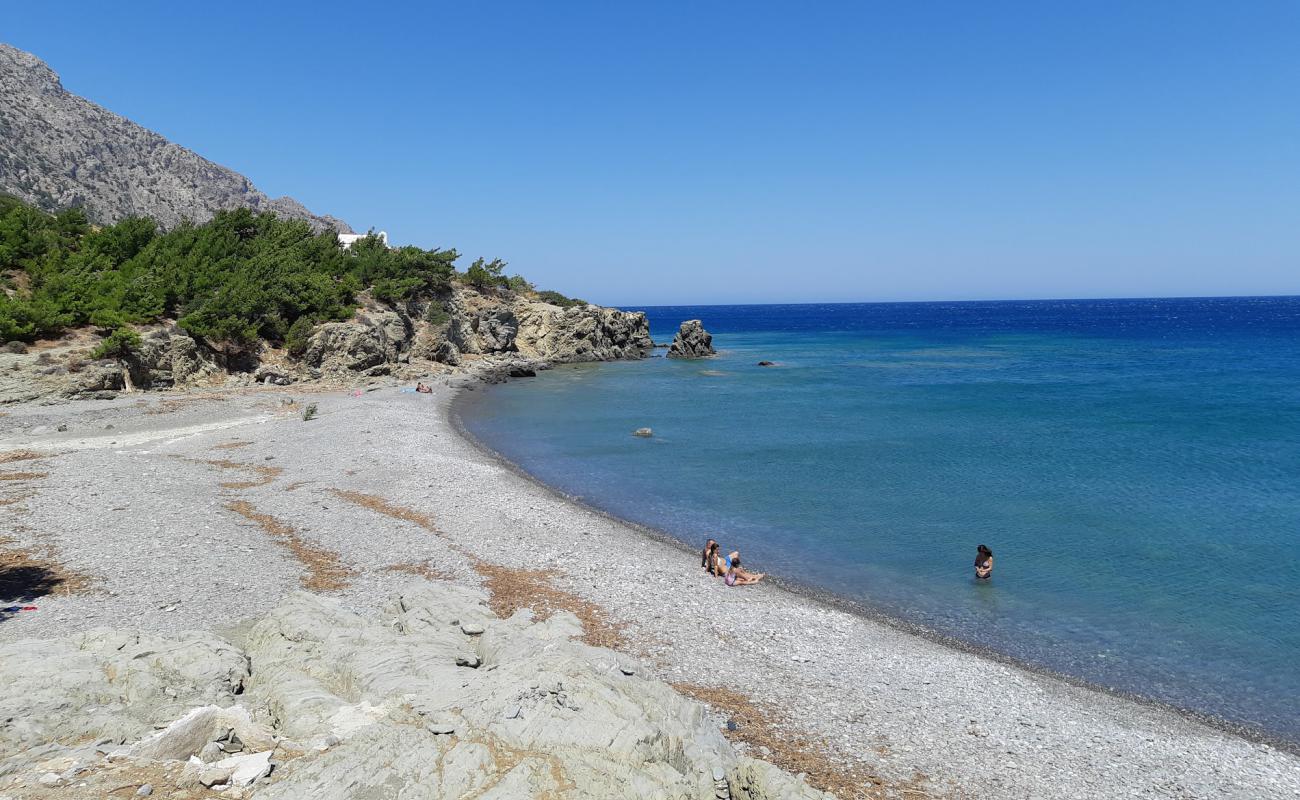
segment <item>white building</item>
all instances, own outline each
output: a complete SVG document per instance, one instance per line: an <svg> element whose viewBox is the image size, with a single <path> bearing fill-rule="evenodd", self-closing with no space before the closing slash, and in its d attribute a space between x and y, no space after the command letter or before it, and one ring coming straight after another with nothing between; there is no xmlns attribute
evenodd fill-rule
<svg viewBox="0 0 1300 800"><path fill-rule="evenodd" d="M367 233L363 234L347 233L338 233L337 237L340 244L344 249L348 249L353 243L371 234ZM386 231L378 231L373 234L386 246L388 246L388 239Z"/></svg>

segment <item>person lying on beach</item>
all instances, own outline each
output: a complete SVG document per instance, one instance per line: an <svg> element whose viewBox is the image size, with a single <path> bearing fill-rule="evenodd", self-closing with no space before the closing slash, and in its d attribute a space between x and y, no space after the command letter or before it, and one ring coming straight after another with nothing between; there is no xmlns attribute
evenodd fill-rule
<svg viewBox="0 0 1300 800"><path fill-rule="evenodd" d="M719 565L721 562L721 558L719 554L719 544L713 539L709 539L702 553L702 561L701 566L712 575L716 576L721 575L724 570L719 570Z"/></svg>
<svg viewBox="0 0 1300 800"><path fill-rule="evenodd" d="M741 560L738 551L734 551L728 557L728 568L724 580L728 586L755 584L765 577L765 573L750 573L741 566Z"/></svg>
<svg viewBox="0 0 1300 800"><path fill-rule="evenodd" d="M421 393L432 393L431 387L425 385L421 382L417 382L416 392Z"/></svg>
<svg viewBox="0 0 1300 800"><path fill-rule="evenodd" d="M975 575L978 580L988 580L991 576L993 565L993 555L990 549L984 543L977 546L977 556L974 563L975 571Z"/></svg>

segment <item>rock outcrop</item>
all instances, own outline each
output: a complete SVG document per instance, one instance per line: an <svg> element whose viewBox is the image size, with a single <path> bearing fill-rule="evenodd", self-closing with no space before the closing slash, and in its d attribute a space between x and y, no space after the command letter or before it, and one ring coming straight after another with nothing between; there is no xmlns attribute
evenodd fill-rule
<svg viewBox="0 0 1300 800"><path fill-rule="evenodd" d="M392 309L369 304L354 316L351 321L327 323L318 326L313 330L301 359L301 363L310 378L346 378L354 375L373 376L388 374L391 370L391 365L407 361L415 335L415 326L408 317Z"/></svg>
<svg viewBox="0 0 1300 800"><path fill-rule="evenodd" d="M140 347L125 360L133 386L140 389L178 387L193 385L219 372L220 368L213 353L182 330L173 326L166 326L150 332L142 337Z"/></svg>
<svg viewBox="0 0 1300 800"><path fill-rule="evenodd" d="M645 314L589 305L563 308L520 295L486 295L466 289L457 289L447 305L450 316L444 336L456 349L457 354L499 354L516 353L526 357L556 363L615 360L646 357L654 348Z"/></svg>
<svg viewBox="0 0 1300 800"><path fill-rule="evenodd" d="M704 329L701 320L691 320L681 323L667 354L669 358L692 359L705 358L717 354L712 345L712 336Z"/></svg>
<svg viewBox="0 0 1300 800"><path fill-rule="evenodd" d="M337 601L299 592L247 631L242 647L201 634L166 637L103 631L63 640L14 642L0 647L0 707L11 723L0 728L0 775L7 776L6 792L33 798L55 797L75 781L87 798L115 791L133 775L150 776L155 791L200 786L271 800L308 797L326 800L365 797L439 798L645 798L764 800L830 800L793 775L736 753L702 706L645 677L622 654L581 644L578 618L564 612L537 623L526 610L502 620L489 611L484 594L440 582L414 582L379 615L364 616L345 610Z"/></svg>
<svg viewBox="0 0 1300 800"><path fill-rule="evenodd" d="M515 292L484 293L458 286L446 298L387 305L363 294L360 307L348 321L320 323L311 330L298 357L265 341L228 349L194 338L173 321L136 328L142 339L125 358L96 360L91 357L104 332L86 328L37 345L0 346L0 404L52 397L67 399L103 398L120 391L217 386L286 385L302 381L321 381L337 385L383 376L405 379L454 372L462 386L529 376L556 363L645 358L654 348L644 314L590 305L561 308ZM431 323L429 309L434 302L441 310Z"/></svg>
<svg viewBox="0 0 1300 800"><path fill-rule="evenodd" d="M87 100L67 92L49 66L32 54L0 43L0 190L49 211L81 206L93 222L110 223L128 216L149 216L168 229L187 219L204 223L218 210L242 207L277 213L280 217L306 220L317 230L332 228L341 232L352 231L344 222L331 217L314 215L292 197L271 198L255 188L249 180Z"/></svg>

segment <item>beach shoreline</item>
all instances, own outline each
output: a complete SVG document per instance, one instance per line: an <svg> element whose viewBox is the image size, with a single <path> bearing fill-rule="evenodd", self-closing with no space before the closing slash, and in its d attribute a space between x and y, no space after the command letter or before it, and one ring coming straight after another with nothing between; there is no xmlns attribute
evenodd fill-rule
<svg viewBox="0 0 1300 800"><path fill-rule="evenodd" d="M110 624L156 631L225 630L269 609L300 585L306 564L232 508L252 509L292 525L303 544L331 555L351 572L335 596L362 613L378 607L414 571L467 585L485 585L466 554L489 560L508 574L545 574L553 589L602 610L627 647L656 676L680 687L724 691L775 712L769 743L818 742L828 762L849 773L879 776L872 797L1278 797L1300 795L1300 759L1289 752L1225 732L1149 703L1137 703L940 642L781 585L729 589L699 570L691 547L568 498L518 469L457 429L457 391L438 386L433 396L403 393L392 387L360 394L285 389L198 396L164 395L46 407L16 406L0 422L0 451L34 450L29 482L5 487L26 496L3 509L17 523L9 547L41 552L93 588L42 598L39 612L11 615L0 624L0 640L55 637ZM298 414L304 401L319 404L318 417L305 424ZM86 520L95 520L96 537L85 536Z"/></svg>
<svg viewBox="0 0 1300 800"><path fill-rule="evenodd" d="M766 572L765 583L791 595L790 602L812 603L864 619L951 649L1119 700L1149 707L1257 744L1261 744L1300 757L1300 744L1263 729L1132 692L1103 685L1018 658L993 648L957 638L880 608L844 597L778 573ZM699 549L670 532L621 517L583 498L572 495L545 482L475 435L462 420L462 409L476 402L489 387L479 391L458 390L447 402L445 413L452 429L483 455L561 501L578 506L588 513L601 516L633 532L681 552L685 563L699 555ZM762 572L762 563L753 567Z"/></svg>

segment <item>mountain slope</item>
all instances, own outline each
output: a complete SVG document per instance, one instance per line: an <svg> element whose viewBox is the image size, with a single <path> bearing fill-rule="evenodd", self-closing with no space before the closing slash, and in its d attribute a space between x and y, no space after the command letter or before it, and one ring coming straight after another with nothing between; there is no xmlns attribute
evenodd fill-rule
<svg viewBox="0 0 1300 800"><path fill-rule="evenodd" d="M50 67L33 55L0 42L0 191L50 211L75 206L82 207L92 222L111 223L128 216L148 216L170 229L185 219L205 222L218 210L242 207L274 212L281 217L308 220L317 230L332 227L341 232L352 232L346 223L331 217L316 215L290 197L270 198L240 174L212 162L108 110L66 91Z"/></svg>

